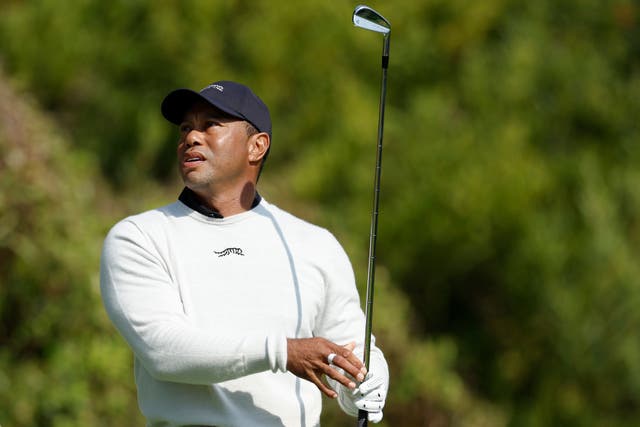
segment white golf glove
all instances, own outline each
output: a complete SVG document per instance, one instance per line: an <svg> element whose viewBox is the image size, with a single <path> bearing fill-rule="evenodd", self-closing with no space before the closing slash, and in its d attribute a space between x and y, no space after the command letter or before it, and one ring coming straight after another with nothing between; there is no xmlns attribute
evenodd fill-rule
<svg viewBox="0 0 640 427"><path fill-rule="evenodd" d="M338 395L338 403L345 413L354 416L358 416L358 410L364 410L368 412L368 419L370 422L377 423L381 421L383 417L383 410L386 399L389 381L389 377L388 368L383 358L380 359L372 357L370 364L370 370L365 379L354 391L341 386Z"/></svg>

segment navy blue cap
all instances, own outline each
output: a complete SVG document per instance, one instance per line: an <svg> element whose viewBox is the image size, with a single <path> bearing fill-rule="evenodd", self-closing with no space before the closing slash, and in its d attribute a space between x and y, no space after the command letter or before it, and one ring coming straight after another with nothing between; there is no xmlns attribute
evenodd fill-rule
<svg viewBox="0 0 640 427"><path fill-rule="evenodd" d="M199 92L189 89L178 89L171 92L162 100L161 110L164 117L169 121L178 125L183 121L185 113L198 101L202 100L233 116L249 122L260 132L266 132L271 136L272 128L269 110L265 103L246 86L232 81L217 81L204 88Z"/></svg>

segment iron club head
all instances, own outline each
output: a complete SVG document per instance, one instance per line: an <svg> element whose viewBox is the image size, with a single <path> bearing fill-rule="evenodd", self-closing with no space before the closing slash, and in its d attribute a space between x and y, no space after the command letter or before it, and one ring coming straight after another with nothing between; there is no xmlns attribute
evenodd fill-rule
<svg viewBox="0 0 640 427"><path fill-rule="evenodd" d="M389 34L391 30L391 25L383 16L373 9L364 5L357 5L353 13L353 22L355 26L368 30L384 34L385 36Z"/></svg>

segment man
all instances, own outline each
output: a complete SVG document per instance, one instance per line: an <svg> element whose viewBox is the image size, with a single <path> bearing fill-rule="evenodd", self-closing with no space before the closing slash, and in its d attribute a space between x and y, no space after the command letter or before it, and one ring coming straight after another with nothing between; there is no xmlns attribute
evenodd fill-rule
<svg viewBox="0 0 640 427"><path fill-rule="evenodd" d="M372 345L369 374L361 363L364 316L360 308L353 272L344 250L328 231L300 220L262 199L255 188L271 143L271 122L268 108L246 85L220 80L197 92L182 88L172 92L162 102L161 110L166 119L179 126L180 135L177 150L179 168L185 187L175 203L124 219L113 227L106 238L101 261L101 290L108 315L133 350L139 404L149 426L319 426L322 393L337 400L343 410L353 416L360 408L369 411L369 421L380 421L388 387L388 368L380 349Z"/></svg>

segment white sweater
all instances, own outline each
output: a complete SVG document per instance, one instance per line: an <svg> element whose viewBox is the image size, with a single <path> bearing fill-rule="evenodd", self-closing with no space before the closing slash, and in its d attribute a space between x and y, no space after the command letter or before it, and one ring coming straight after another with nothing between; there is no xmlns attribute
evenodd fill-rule
<svg viewBox="0 0 640 427"><path fill-rule="evenodd" d="M303 221L262 200L252 211L220 219L207 217L178 202L125 219L114 226L105 240L101 262L101 289L107 313L134 352L139 405L150 426L212 425L217 426L315 426L319 424L322 397L315 385L286 372L286 338L324 337L339 344L362 342L365 324L350 263L342 247L328 231ZM382 353L372 345L372 358L383 358Z"/></svg>

